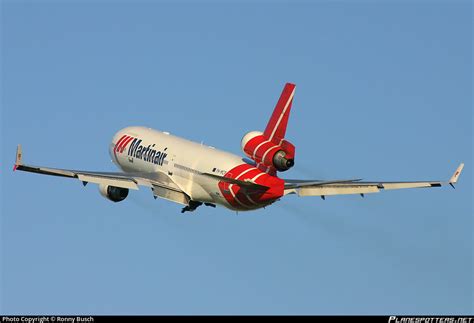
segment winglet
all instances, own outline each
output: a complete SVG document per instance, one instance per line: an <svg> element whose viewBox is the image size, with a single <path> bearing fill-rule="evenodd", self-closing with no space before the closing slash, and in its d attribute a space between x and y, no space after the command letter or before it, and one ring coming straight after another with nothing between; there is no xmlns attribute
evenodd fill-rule
<svg viewBox="0 0 474 323"><path fill-rule="evenodd" d="M22 165L22 148L20 144L17 146L16 159L15 164L13 168L13 172L14 171L16 170L18 166Z"/></svg>
<svg viewBox="0 0 474 323"><path fill-rule="evenodd" d="M463 169L464 165L464 163L461 163L458 167L455 172L452 176L449 181L450 184L455 184L457 182L460 175Z"/></svg>

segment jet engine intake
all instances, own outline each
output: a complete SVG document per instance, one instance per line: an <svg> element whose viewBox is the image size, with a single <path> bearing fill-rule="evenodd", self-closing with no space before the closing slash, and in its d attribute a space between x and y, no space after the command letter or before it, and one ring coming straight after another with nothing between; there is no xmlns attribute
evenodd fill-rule
<svg viewBox="0 0 474 323"><path fill-rule="evenodd" d="M118 202L122 201L128 196L129 190L130 189L118 187L108 185L100 184L99 186L99 190L101 195L109 200L114 202Z"/></svg>
<svg viewBox="0 0 474 323"><path fill-rule="evenodd" d="M295 146L286 140L282 140L277 144L267 139L263 133L256 131L251 131L242 138L241 147L244 153L255 162L279 171L285 171L294 166Z"/></svg>
<svg viewBox="0 0 474 323"><path fill-rule="evenodd" d="M286 154L287 153L282 150L278 150L273 157L273 164L278 171L285 171L289 169L294 166L294 159L290 158L285 158Z"/></svg>

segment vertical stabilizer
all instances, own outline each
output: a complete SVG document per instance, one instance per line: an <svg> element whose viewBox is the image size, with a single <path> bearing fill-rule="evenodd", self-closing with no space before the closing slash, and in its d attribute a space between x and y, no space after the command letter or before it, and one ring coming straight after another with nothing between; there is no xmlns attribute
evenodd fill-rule
<svg viewBox="0 0 474 323"><path fill-rule="evenodd" d="M269 140L274 143L279 145L282 139L284 139L293 99L294 94L295 90L295 84L287 83L284 88L278 101L271 117L264 132L264 136Z"/></svg>

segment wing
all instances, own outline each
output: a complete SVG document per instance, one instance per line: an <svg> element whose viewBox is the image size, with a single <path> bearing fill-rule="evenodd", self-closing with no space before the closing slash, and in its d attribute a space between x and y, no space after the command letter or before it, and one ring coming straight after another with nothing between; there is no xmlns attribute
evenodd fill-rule
<svg viewBox="0 0 474 323"><path fill-rule="evenodd" d="M295 193L301 196L320 196L324 199L326 195L358 194L363 195L367 193L376 193L383 189L384 190L405 189L410 188L439 187L450 184L454 189L454 185L458 180L464 166L462 162L448 181L421 181L399 182L366 182L359 179L326 181L309 181L285 180L285 194L290 194Z"/></svg>
<svg viewBox="0 0 474 323"><path fill-rule="evenodd" d="M189 196L182 190L178 186L167 174L161 172L151 173L143 173L139 172L133 173L107 172L99 172L76 170L61 169L38 166L26 165L22 163L22 150L21 145L18 145L14 170L16 170L48 175L72 178L82 181L84 186L91 182L100 185L106 185L136 190L141 186L151 187L155 198L159 197L166 199L185 205L189 203Z"/></svg>

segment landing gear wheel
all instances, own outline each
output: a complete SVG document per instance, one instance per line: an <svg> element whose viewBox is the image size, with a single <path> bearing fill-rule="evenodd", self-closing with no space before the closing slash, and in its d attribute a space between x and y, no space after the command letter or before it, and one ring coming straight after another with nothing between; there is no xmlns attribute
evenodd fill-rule
<svg viewBox="0 0 474 323"><path fill-rule="evenodd" d="M181 213L183 213L187 211L192 212L198 207L202 205L203 204L202 202L194 201L190 200L188 205L182 208Z"/></svg>

